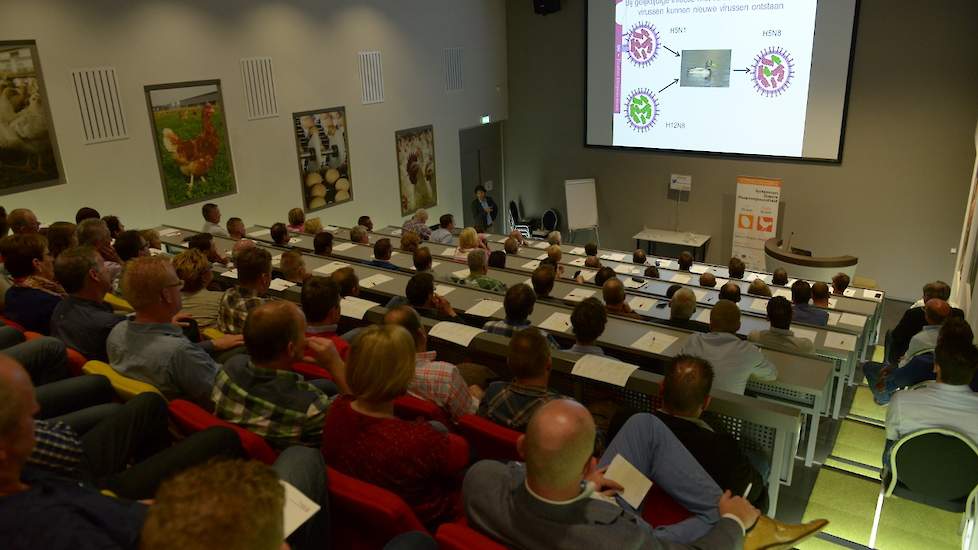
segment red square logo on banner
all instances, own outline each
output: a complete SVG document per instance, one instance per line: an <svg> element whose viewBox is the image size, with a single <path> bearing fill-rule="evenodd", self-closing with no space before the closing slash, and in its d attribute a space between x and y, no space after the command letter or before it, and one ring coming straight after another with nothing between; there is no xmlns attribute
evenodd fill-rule
<svg viewBox="0 0 978 550"><path fill-rule="evenodd" d="M740 214L738 217L738 228L743 229L752 229L754 225L754 216L751 214Z"/></svg>
<svg viewBox="0 0 978 550"><path fill-rule="evenodd" d="M774 219L770 216L762 216L758 218L757 230L763 232L769 232L773 231L773 225Z"/></svg>

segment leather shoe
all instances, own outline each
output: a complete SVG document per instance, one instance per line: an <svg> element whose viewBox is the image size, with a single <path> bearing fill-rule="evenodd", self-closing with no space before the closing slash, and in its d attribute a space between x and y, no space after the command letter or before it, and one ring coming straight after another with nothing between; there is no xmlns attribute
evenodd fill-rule
<svg viewBox="0 0 978 550"><path fill-rule="evenodd" d="M800 542L810 537L825 527L829 522L823 518L803 524L786 524L765 516L761 516L747 534L744 543L744 550L787 550L792 548Z"/></svg>

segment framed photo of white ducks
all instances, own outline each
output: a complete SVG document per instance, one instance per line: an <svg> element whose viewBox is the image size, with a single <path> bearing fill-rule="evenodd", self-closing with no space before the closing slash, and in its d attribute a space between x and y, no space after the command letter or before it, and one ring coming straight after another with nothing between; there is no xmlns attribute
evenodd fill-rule
<svg viewBox="0 0 978 550"><path fill-rule="evenodd" d="M307 213L353 200L352 177L347 132L347 122L344 106L295 113L292 115L295 133L300 182L304 208Z"/></svg>

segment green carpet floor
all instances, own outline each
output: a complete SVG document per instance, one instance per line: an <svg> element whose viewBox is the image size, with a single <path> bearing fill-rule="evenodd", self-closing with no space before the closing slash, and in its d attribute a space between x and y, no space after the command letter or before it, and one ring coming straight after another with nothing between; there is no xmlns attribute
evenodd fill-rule
<svg viewBox="0 0 978 550"><path fill-rule="evenodd" d="M825 464L878 480L879 472L870 468L864 468L849 462L855 462L862 465L878 468L882 468L882 454L885 443L885 432L883 428L851 420L843 420L834 446L830 457L826 460ZM837 457L846 461L832 460Z"/></svg>
<svg viewBox="0 0 978 550"><path fill-rule="evenodd" d="M835 536L864 545L868 545L879 487L877 483L823 467L819 473L805 512L803 522L824 517L831 522L824 531ZM838 546L811 539L802 544L798 548L838 548Z"/></svg>
<svg viewBox="0 0 978 550"><path fill-rule="evenodd" d="M881 423L885 423L886 407L880 406L874 402L872 393L868 387L861 385L856 387L856 390L850 410L849 414L875 420Z"/></svg>

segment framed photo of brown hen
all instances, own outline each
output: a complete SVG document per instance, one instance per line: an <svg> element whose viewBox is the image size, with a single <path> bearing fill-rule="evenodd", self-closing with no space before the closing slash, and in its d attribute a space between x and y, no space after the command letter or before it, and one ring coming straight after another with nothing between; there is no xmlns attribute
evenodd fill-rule
<svg viewBox="0 0 978 550"><path fill-rule="evenodd" d="M433 125L419 127L396 131L395 135L401 215L406 216L422 208L429 208L437 205L437 195L433 130Z"/></svg>
<svg viewBox="0 0 978 550"><path fill-rule="evenodd" d="M171 209L236 193L236 185L226 123L220 79L144 86L166 208Z"/></svg>
<svg viewBox="0 0 978 550"><path fill-rule="evenodd" d="M353 197L352 180L347 132L348 127L344 106L294 113L292 117L296 141L301 190L305 211L310 212L351 201Z"/></svg>
<svg viewBox="0 0 978 550"><path fill-rule="evenodd" d="M49 107L47 93L41 70L37 49L34 41L0 41L0 195L65 183L64 173L60 159Z"/></svg>

